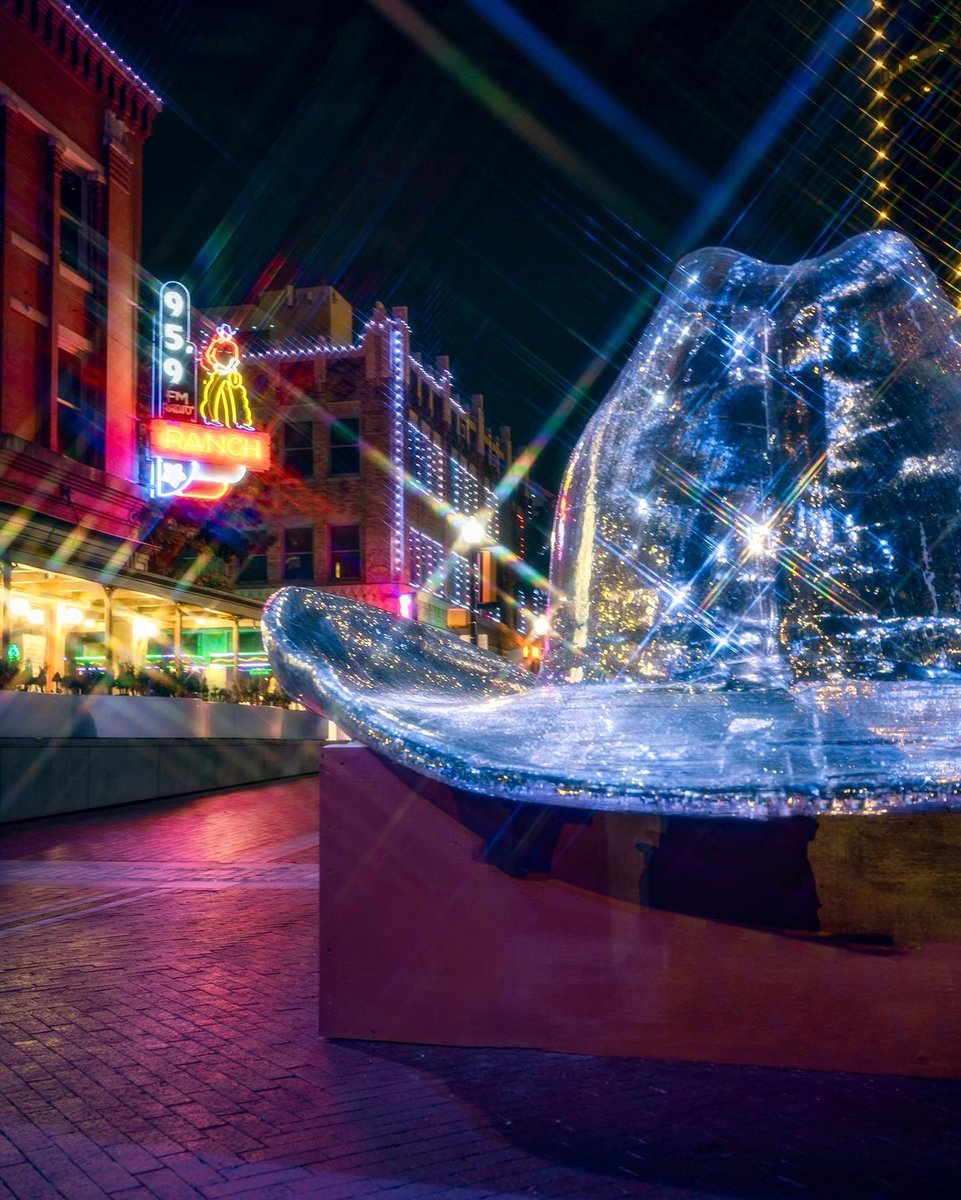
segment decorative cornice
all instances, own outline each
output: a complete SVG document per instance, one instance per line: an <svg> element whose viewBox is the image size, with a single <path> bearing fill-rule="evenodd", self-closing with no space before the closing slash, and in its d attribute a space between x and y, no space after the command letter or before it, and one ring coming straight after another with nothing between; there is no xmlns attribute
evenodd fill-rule
<svg viewBox="0 0 961 1200"><path fill-rule="evenodd" d="M134 132L144 139L149 135L154 117L163 109L163 101L85 21L63 0L0 0L0 10L29 30L51 56L72 73L91 91L105 100L110 110Z"/></svg>

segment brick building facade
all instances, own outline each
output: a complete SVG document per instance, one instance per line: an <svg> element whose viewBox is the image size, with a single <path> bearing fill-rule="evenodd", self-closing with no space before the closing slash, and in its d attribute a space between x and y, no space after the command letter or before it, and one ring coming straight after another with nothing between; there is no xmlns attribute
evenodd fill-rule
<svg viewBox="0 0 961 1200"><path fill-rule="evenodd" d="M143 154L161 100L66 4L56 0L0 0L0 549L1 685L42 676L51 688L54 676L85 670L85 663L113 675L121 663L145 660L151 640L169 634L170 639L217 622L227 627L256 626L260 607L162 577L151 569L151 525L144 523L138 350Z"/></svg>
<svg viewBox="0 0 961 1200"><path fill-rule="evenodd" d="M138 474L136 425L138 286L141 228L143 148L161 101L66 5L47 0L0 0L0 39L4 45L0 78L0 180L2 184L3 237L0 246L0 452L3 456L2 500L13 503L37 492L36 478L47 479L45 506L50 514L73 524L76 506L96 530L125 537Z"/></svg>
<svg viewBox="0 0 961 1200"><path fill-rule="evenodd" d="M530 523L547 509L547 497L522 480L501 495L495 493L513 465L510 429L489 427L482 395L462 398L455 391L446 357L428 367L411 352L406 309L377 307L356 341L352 340L352 308L333 288L290 288L263 294L257 303L207 312L212 322L226 321L243 331L247 345L246 367L262 420L269 416L273 429L275 471L245 485L252 508L265 516L261 549L245 561L237 584L249 596L262 598L286 582L317 586L442 627L467 630L470 595L470 553L458 537L463 518L481 513L491 545L480 552L478 566L482 641L503 652L520 647L545 597L526 562Z"/></svg>
<svg viewBox="0 0 961 1200"><path fill-rule="evenodd" d="M309 582L443 626L467 624L467 561L456 541L458 519L486 505L497 550L485 551L486 636L498 650L515 646L535 596L511 555L524 557L527 519L539 500L523 482L496 506L491 494L511 464L510 431L487 428L482 398L458 398L445 360L428 369L412 353L404 312L377 310L355 342L351 305L332 288L286 289L231 312L231 321L247 331L246 379L260 425L271 424L277 468L267 477L251 477L213 510L214 521L242 547L222 561L203 542L208 515L183 502L149 501L144 433L150 413L147 359L137 350L142 310L158 303L154 287L140 289L143 154L161 100L62 0L0 0L0 686L55 686L57 674L86 688L163 663L195 672L212 688L243 689L267 673L258 631L262 599L283 582ZM242 552L237 592L228 575Z"/></svg>

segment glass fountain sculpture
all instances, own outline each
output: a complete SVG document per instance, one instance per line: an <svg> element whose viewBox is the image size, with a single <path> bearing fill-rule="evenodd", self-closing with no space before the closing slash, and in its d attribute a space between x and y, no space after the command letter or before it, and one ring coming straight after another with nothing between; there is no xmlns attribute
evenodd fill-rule
<svg viewBox="0 0 961 1200"><path fill-rule="evenodd" d="M877 230L852 239L830 254L784 268L723 249L698 251L680 263L622 376L581 437L565 474L555 516L551 578L552 647L539 677L448 634L336 596L297 588L283 589L266 606L264 628L275 675L288 691L391 759L472 792L584 807L764 817L796 813L961 807L961 323L915 246L898 234Z"/></svg>

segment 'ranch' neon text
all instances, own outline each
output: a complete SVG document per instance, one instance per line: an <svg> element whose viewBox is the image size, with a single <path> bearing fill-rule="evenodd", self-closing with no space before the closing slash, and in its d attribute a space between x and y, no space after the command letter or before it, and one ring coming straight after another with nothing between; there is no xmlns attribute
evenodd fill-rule
<svg viewBox="0 0 961 1200"><path fill-rule="evenodd" d="M154 419L150 423L149 435L151 452L168 458L245 467L253 471L267 470L270 462L270 438L266 432L216 428L199 424Z"/></svg>

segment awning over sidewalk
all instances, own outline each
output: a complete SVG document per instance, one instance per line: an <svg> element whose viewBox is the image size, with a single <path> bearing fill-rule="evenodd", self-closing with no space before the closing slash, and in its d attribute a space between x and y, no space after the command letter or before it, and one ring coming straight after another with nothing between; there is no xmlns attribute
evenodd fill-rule
<svg viewBox="0 0 961 1200"><path fill-rule="evenodd" d="M169 659L203 671L210 686L236 686L243 671L267 672L259 631L261 606L258 602L125 568L107 573L99 565L74 563L56 570L50 568L50 556L20 549L8 555L4 565L0 604L4 653L10 666L36 678L46 666L46 684L58 673L62 676L94 666L115 674L123 662L138 668Z"/></svg>

